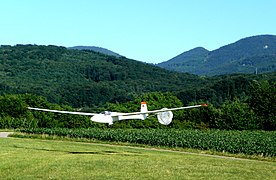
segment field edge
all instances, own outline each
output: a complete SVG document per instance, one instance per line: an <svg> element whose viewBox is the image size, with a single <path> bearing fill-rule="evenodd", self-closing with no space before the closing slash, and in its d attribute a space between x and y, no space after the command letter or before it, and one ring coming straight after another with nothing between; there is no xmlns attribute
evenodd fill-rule
<svg viewBox="0 0 276 180"><path fill-rule="evenodd" d="M261 161L276 162L276 157L266 157L259 155L248 155L240 153L241 154L233 154L226 152L222 152L206 150L193 149L189 148L179 148L181 147L172 148L161 146L153 146L142 144L133 143L121 142L107 141L103 141L95 139L81 138L73 138L66 136L59 136L44 134L32 134L15 132L10 134L9 133L8 137L18 138L39 139L46 140L65 141L78 142L87 143L91 143L108 146L118 146L132 148L141 148L150 150L165 151L177 152L189 154L195 154L205 156L213 156L221 158L228 158L244 160L252 160Z"/></svg>

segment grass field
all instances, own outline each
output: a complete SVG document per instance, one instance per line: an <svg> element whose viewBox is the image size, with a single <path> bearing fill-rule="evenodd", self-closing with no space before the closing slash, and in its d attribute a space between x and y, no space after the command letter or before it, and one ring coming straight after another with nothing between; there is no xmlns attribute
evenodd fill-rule
<svg viewBox="0 0 276 180"><path fill-rule="evenodd" d="M17 138L0 138L0 179L263 179L272 179L276 177L276 162L259 161L253 160L232 158L213 156L208 156L200 154L192 154L180 152L166 151L147 148L143 148L120 146L104 144L75 142Z"/></svg>

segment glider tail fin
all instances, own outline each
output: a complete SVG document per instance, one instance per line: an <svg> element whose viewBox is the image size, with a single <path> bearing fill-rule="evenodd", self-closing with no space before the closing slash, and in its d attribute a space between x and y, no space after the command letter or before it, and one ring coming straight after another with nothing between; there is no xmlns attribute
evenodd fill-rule
<svg viewBox="0 0 276 180"><path fill-rule="evenodd" d="M141 112L147 112L148 111L146 102L141 102Z"/></svg>
<svg viewBox="0 0 276 180"><path fill-rule="evenodd" d="M147 103L145 102L141 102L141 112L144 113L142 112L147 112L148 111L147 107ZM145 114L140 115L142 116L142 120L146 119L148 115L148 114L145 113Z"/></svg>

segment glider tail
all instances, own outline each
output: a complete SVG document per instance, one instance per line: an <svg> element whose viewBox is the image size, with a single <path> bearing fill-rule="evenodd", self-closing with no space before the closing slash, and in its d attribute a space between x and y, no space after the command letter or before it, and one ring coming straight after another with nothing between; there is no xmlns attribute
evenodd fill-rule
<svg viewBox="0 0 276 180"><path fill-rule="evenodd" d="M148 111L146 102L141 102L141 112L147 112Z"/></svg>
<svg viewBox="0 0 276 180"><path fill-rule="evenodd" d="M148 111L147 107L147 103L145 102L141 102L141 110L142 114L143 112L147 112ZM143 117L141 119L143 120L147 118L148 114L145 113L146 114L143 114L139 115Z"/></svg>

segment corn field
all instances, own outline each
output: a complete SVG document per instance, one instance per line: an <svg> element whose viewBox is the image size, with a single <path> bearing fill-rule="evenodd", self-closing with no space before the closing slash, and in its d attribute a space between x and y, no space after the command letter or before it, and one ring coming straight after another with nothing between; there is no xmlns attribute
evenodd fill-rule
<svg viewBox="0 0 276 180"><path fill-rule="evenodd" d="M234 131L212 130L208 130L204 131L200 130L188 130L166 129L102 129L98 128L84 129L70 129L56 128L52 129L38 128L33 129L21 129L20 131L24 133L35 134L44 134L60 136L64 136L72 138L85 138L105 141L124 142L157 146L163 146L173 148L177 147L184 148L189 148L222 152L227 152L235 154L240 153L249 155L276 156L276 131Z"/></svg>

